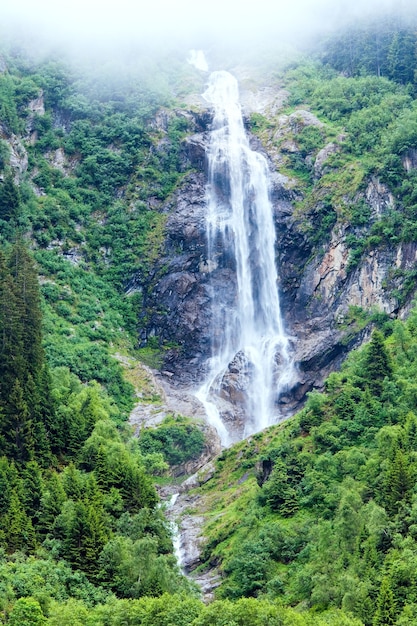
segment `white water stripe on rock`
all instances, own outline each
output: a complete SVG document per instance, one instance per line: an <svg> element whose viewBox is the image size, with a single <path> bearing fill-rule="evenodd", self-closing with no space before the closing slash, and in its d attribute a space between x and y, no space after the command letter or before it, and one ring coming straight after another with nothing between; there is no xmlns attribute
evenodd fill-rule
<svg viewBox="0 0 417 626"><path fill-rule="evenodd" d="M218 266L232 267L236 274L236 290L232 309L219 301L218 294L212 293L213 340L212 353L208 368L208 376L196 395L204 404L210 421L218 430L224 446L234 440L222 416L221 404L224 397L227 375L239 376L239 410L244 416L243 437L256 432L277 421L277 399L292 380L293 367L288 338L283 326L277 287L278 278L275 261L275 231L272 207L269 197L269 172L266 159L250 148L243 122L236 79L229 72L217 71L210 75L208 88L202 96L213 106L214 113L208 153L207 216L207 231L208 261Z"/></svg>

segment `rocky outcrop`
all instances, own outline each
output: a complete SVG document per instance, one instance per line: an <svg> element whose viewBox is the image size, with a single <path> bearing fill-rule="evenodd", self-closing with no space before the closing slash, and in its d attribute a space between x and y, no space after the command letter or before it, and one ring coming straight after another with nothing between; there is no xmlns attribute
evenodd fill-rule
<svg viewBox="0 0 417 626"><path fill-rule="evenodd" d="M206 540L202 533L203 526L206 521L206 515L209 511L209 504L201 493L195 493L195 489L211 480L215 472L215 462L209 462L195 474L191 476L181 484L179 493L175 493L175 486L160 487L160 496L167 504L165 512L172 525L177 545L177 558L184 573L200 587L205 601L214 600L213 591L221 583L221 575L215 568L211 567L204 571L197 570L201 564L201 556Z"/></svg>
<svg viewBox="0 0 417 626"><path fill-rule="evenodd" d="M148 317L145 337L156 336L162 340L179 346L167 353L164 370L182 371L181 378L185 379L188 372L194 372L210 349L210 304L211 300L210 285L208 278L212 268L205 264L206 251L205 236L205 179L201 173L191 173L165 210L169 213L166 225L166 237L164 254L154 269L155 273L145 285L145 307Z"/></svg>
<svg viewBox="0 0 417 626"><path fill-rule="evenodd" d="M415 149L409 149L404 155L402 161L404 169L408 172L414 169L417 169L417 150Z"/></svg>
<svg viewBox="0 0 417 626"><path fill-rule="evenodd" d="M276 252L282 310L294 348L298 379L280 400L283 415L288 414L301 405L307 392L314 388L320 388L328 374L338 367L351 349L361 344L369 335L370 330L346 321L351 307L384 312L391 316L401 315L403 306L393 294L402 273L417 268L417 243L368 249L355 267L350 264L351 252L346 238L353 230L347 222L337 221L326 242L315 246L307 235L303 220L295 206L302 196L302 189L276 169L280 159L277 150L298 151L297 134L308 125L322 129L323 124L310 112L301 110L289 115L280 115L267 153L258 138L251 138L251 144L267 156L271 167L271 198L273 205L277 235ZM166 352L164 370L169 373L171 383L181 388L196 388L204 378L206 363L217 340L216 329L220 315L213 321L212 302L222 302L220 314L226 315L235 298L236 286L233 264L219 249L212 262L207 260L205 215L206 211L206 153L210 115L205 111L199 115L193 112L196 132L183 142L181 160L185 175L181 186L162 210L167 214L165 248L152 274L140 280L147 313L142 337L145 342L150 335L174 346ZM223 420L232 422L241 420L236 407L245 395L244 368L234 368L233 361L219 385ZM366 203L370 210L370 224L394 208L394 199L389 189L373 176L355 201ZM336 141L328 144L311 159L311 168L316 179L325 175L329 158L339 150L344 137L340 135ZM410 153L409 162L412 168L413 157Z"/></svg>
<svg viewBox="0 0 417 626"><path fill-rule="evenodd" d="M314 162L314 174L316 178L320 178L326 171L326 164L330 156L337 153L340 149L340 147L337 143L331 142L319 151L316 156Z"/></svg>

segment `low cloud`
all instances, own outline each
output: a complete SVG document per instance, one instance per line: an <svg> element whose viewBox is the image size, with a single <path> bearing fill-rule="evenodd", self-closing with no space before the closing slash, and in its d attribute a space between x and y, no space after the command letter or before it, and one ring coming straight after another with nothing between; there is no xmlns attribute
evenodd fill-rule
<svg viewBox="0 0 417 626"><path fill-rule="evenodd" d="M237 0L213 0L204 3L197 0L135 0L36 0L0 1L8 4L1 9L3 26L28 32L39 37L45 37L55 43L65 42L70 45L105 45L110 47L118 42L135 41L149 42L152 46L168 42L184 42L192 46L198 46L200 41L216 40L241 43L265 36L297 41L318 30L342 23L354 15L380 11L393 4L391 0L260 0L242 3ZM402 5L400 0L395 5Z"/></svg>

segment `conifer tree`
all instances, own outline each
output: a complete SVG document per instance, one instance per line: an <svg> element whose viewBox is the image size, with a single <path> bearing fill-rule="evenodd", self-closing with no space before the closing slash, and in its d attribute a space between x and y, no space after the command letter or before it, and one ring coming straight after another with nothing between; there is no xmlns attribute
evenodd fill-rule
<svg viewBox="0 0 417 626"><path fill-rule="evenodd" d="M59 476L54 471L49 477L47 481L42 495L39 513L39 522L37 528L37 530L43 534L49 533L57 516L60 514L62 506L66 498L66 495Z"/></svg>
<svg viewBox="0 0 417 626"><path fill-rule="evenodd" d="M35 382L38 382L44 363L44 354L42 344L42 317L40 305L40 297L37 273L32 259L22 241L17 241L11 252L9 260L9 267L13 282L13 290L16 297L22 326L23 348L23 353L27 373L31 374Z"/></svg>
<svg viewBox="0 0 417 626"><path fill-rule="evenodd" d="M22 326L18 310L17 299L14 292L11 275L6 265L6 259L0 250L0 404L5 412L7 409L9 395L16 378L23 382L25 366L23 351L23 345Z"/></svg>
<svg viewBox="0 0 417 626"><path fill-rule="evenodd" d="M384 378L392 376L392 366L390 357L385 347L383 335L380 331L375 330L372 335L367 356L365 362L365 379L370 390L374 395L379 396L382 391Z"/></svg>
<svg viewBox="0 0 417 626"><path fill-rule="evenodd" d="M35 544L35 536L32 524L25 512L21 503L17 491L13 490L7 515L5 517L3 525L8 551L12 553L18 550L29 550L34 548Z"/></svg>
<svg viewBox="0 0 417 626"><path fill-rule="evenodd" d="M388 512L395 513L398 509L402 501L408 498L411 485L410 474L409 474L407 458L399 448L395 454L394 458L389 465L384 486L384 501Z"/></svg>
<svg viewBox="0 0 417 626"><path fill-rule="evenodd" d="M36 461L31 461L26 464L21 474L23 482L23 494L21 500L26 513L32 521L33 524L37 524L42 495L43 482L40 467Z"/></svg>
<svg viewBox="0 0 417 626"><path fill-rule="evenodd" d="M396 624L396 605L394 595L388 578L384 577L382 581L377 603L377 607L373 621L373 626L390 626Z"/></svg>
<svg viewBox="0 0 417 626"><path fill-rule="evenodd" d="M68 498L74 500L74 501L82 499L84 488L84 482L82 478L81 472L77 470L73 462L70 462L65 470L62 475L63 479L63 486L66 494Z"/></svg>
<svg viewBox="0 0 417 626"><path fill-rule="evenodd" d="M46 467L50 465L52 459L51 454L51 449L44 421L45 421L42 407L47 403L48 397L45 399L45 390L42 386L42 375L38 377L38 382L36 385L30 372L27 377L25 392L25 397L27 400L30 417L33 429L34 453L36 457L40 462L42 466Z"/></svg>
<svg viewBox="0 0 417 626"><path fill-rule="evenodd" d="M62 436L55 422L55 411L51 396L51 385L43 351L41 325L42 321L38 280L33 260L22 242L18 241L13 247L7 263L4 255L0 253L0 405L2 412L0 419L0 452L24 463L35 456L46 466L51 462L51 440L57 440L58 444L54 446L54 450L61 450L63 445Z"/></svg>
<svg viewBox="0 0 417 626"><path fill-rule="evenodd" d="M7 174L4 179L4 183L0 183L0 219L8 221L17 217L18 215L20 203L20 196L18 187L14 183L12 174Z"/></svg>
<svg viewBox="0 0 417 626"><path fill-rule="evenodd" d="M75 502L68 501L63 509L67 509L63 515L64 533L64 540L63 544L65 556L73 565L91 575L95 570L99 555L109 538L109 533L106 526L106 518L102 504L99 498L93 498ZM91 488L96 491L97 485Z"/></svg>
<svg viewBox="0 0 417 626"><path fill-rule="evenodd" d="M35 446L33 432L33 425L30 413L20 381L16 378L10 393L7 411L4 415L0 426L0 430L2 434L2 443L3 449L0 451L9 458L13 459L19 462L24 462L33 459Z"/></svg>

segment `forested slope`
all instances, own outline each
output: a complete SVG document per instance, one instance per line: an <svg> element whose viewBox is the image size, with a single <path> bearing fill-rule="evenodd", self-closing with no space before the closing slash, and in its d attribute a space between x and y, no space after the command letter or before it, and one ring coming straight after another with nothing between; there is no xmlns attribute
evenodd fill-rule
<svg viewBox="0 0 417 626"><path fill-rule="evenodd" d="M0 83L0 548L0 620L16 626L50 624L281 625L417 624L416 537L416 387L417 323L414 309L406 322L389 320L377 311L353 309L344 324L379 325L369 345L351 356L341 372L330 376L324 393L312 393L304 410L288 422L224 451L216 462L217 472L199 491L207 504L203 566L218 566L223 578L216 601L205 607L175 563L170 528L160 508L155 483L173 480L168 469L202 446L200 431L181 418L169 418L161 429L134 438L125 421L135 401L132 384L127 382L115 353L131 354L157 366L168 346L153 336L138 350L138 336L148 317L138 285L156 283L155 264L162 248L168 202L191 166L183 152L183 138L198 130L195 116L179 106L186 94L202 91L202 79L189 67L175 61L125 66L99 76L55 57L36 59L17 45L2 52ZM324 127L308 127L276 140L276 120L257 114L248 122L267 147L272 138L280 152L283 171L301 187L297 211L311 245L320 247L338 221L348 226L351 269L370 250L415 241L417 118L415 99L417 58L415 29L400 21L383 21L371 26L355 26L315 50L315 62L293 61L273 77L289 91L286 113L307 107L323 120ZM371 176L378 177L396 199L392 211L373 219L357 195ZM402 305L408 303L415 290L416 267L411 265L388 286ZM336 146L321 177L315 176L313 162L319 151L334 139ZM288 149L288 139L296 140L296 150Z"/></svg>

